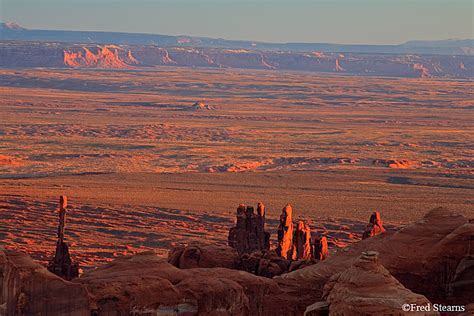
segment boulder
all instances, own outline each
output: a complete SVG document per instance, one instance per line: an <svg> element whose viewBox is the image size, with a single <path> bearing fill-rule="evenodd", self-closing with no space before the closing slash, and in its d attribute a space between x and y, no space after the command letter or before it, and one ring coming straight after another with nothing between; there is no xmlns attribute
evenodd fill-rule
<svg viewBox="0 0 474 316"><path fill-rule="evenodd" d="M238 269L240 265L240 259L236 250L228 246L224 246L201 244L194 244L187 246L179 246L171 249L168 255L168 262L176 267L183 269L198 268L209 268L222 267L232 269Z"/></svg>

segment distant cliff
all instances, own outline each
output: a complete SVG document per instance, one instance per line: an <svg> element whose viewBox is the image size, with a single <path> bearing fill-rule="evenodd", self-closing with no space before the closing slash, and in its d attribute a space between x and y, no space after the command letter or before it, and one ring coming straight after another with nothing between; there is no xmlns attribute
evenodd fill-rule
<svg viewBox="0 0 474 316"><path fill-rule="evenodd" d="M27 67L49 67L119 69L126 69L161 66L204 67L304 71L358 75L433 78L441 77L446 78L474 78L474 56L424 55L404 54L327 53L318 51L306 52L266 51L251 49L204 48L180 47L160 47L153 45L115 45L73 44L42 42L8 41L0 41L0 67L6 68Z"/></svg>
<svg viewBox="0 0 474 316"><path fill-rule="evenodd" d="M0 23L0 40L27 41L38 41L72 43L131 45L155 45L161 47L189 47L212 48L247 49L266 51L268 50L279 51L305 52L312 51L344 53L396 54L467 55L474 56L474 39L456 40L424 41L411 41L396 45L380 45L316 43L275 43L240 40L231 40L190 36L175 36L156 34L113 32L45 30L33 30L27 29L15 23Z"/></svg>

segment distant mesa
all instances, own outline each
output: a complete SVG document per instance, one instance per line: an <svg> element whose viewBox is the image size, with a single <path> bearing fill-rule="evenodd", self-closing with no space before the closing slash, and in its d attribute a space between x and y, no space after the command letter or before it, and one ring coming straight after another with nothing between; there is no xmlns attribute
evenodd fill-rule
<svg viewBox="0 0 474 316"><path fill-rule="evenodd" d="M208 105L203 102L199 101L196 101L192 106L192 110L195 111L211 110L215 110L217 109L213 106Z"/></svg>
<svg viewBox="0 0 474 316"><path fill-rule="evenodd" d="M4 29L11 30L25 30L27 29L14 22L3 22L5 23L0 23L0 30Z"/></svg>
<svg viewBox="0 0 474 316"><path fill-rule="evenodd" d="M0 47L0 67L12 68L21 67L57 67L110 69L151 68L161 66L173 66L197 68L242 69L257 69L288 70L344 74L420 78L474 78L472 57L466 55L474 55L474 48L464 48L460 53L455 47L451 55L431 55L402 53L398 55L381 54L376 52L371 54L353 53L348 52L343 54L318 50L312 53L288 49L283 51L269 50L259 46L259 51L252 47L234 47L228 48L207 46L194 39L189 43L185 43L186 36L176 42L174 37L167 42L157 41L155 45L124 44L118 39L104 37L112 33L104 33L102 39L86 38L81 41L77 39L73 44L67 44L67 40L58 37L58 42L34 42L35 34L43 32L47 37L50 31L38 31L22 30L20 25L2 23ZM111 43L112 40L115 45L91 44L92 42L101 43ZM199 49L191 47L195 44Z"/></svg>
<svg viewBox="0 0 474 316"><path fill-rule="evenodd" d="M115 69L126 69L139 63L132 54L131 50L127 51L121 50L116 46L111 45L107 46L85 47L76 48L69 50L64 50L64 65L73 68L92 68Z"/></svg>

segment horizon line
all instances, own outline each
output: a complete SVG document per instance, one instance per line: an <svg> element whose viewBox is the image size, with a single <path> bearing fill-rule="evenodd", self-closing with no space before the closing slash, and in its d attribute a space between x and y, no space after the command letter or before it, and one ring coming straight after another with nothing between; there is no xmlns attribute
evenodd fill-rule
<svg viewBox="0 0 474 316"><path fill-rule="evenodd" d="M474 41L474 38L450 38L426 40L427 39L413 39L402 42L390 44L380 44L358 43L348 43L326 42L310 42L312 41L305 42L301 41L289 42L281 42L254 40L217 37L184 34L174 35L159 33L118 31L96 30L66 29L43 29L27 28L14 21L0 21L1 26L11 24L19 27L18 29L10 28L6 28L7 30L14 31L47 31L70 32L81 32L104 33L113 33L145 35L151 35L175 37L185 37L207 39L213 39L230 41L269 44L315 44L338 45L365 46L398 46L412 42L437 42L460 41ZM4 28L0 28L0 30L4 30Z"/></svg>

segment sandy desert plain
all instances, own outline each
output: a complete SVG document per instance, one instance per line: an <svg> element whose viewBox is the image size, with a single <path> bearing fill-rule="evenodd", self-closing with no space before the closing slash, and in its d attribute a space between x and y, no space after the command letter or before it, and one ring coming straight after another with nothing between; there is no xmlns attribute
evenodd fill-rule
<svg viewBox="0 0 474 316"><path fill-rule="evenodd" d="M307 219L315 235L327 235L331 251L359 239L372 211L379 210L388 229L404 225L420 218L432 208L443 206L469 217L473 217L474 167L473 153L474 125L474 94L472 81L436 79L409 79L328 75L292 72L216 69L196 69L165 67L145 70L0 69L0 239L6 248L24 250L44 265L55 251L58 196L64 194L70 198L65 240L70 244L72 257L85 269L124 254L151 249L165 257L173 245L197 241L226 245L228 231L235 221L235 211L240 202L253 205L260 201L266 203L268 227L274 241L281 209L288 202L293 205L294 217Z"/></svg>

